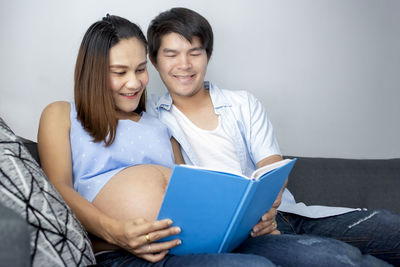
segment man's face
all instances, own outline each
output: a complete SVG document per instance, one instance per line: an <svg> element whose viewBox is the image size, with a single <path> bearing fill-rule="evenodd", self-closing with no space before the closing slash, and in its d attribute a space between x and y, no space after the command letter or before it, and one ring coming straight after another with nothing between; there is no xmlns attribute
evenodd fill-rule
<svg viewBox="0 0 400 267"><path fill-rule="evenodd" d="M158 51L157 58L157 63L155 66L159 73L161 78L172 96L172 98L179 97L190 97L194 95L204 88L204 79L206 72L208 62L208 58L205 49L203 49L199 38L194 36L191 43L182 36L176 33L170 33L163 36L161 41L161 45Z"/></svg>

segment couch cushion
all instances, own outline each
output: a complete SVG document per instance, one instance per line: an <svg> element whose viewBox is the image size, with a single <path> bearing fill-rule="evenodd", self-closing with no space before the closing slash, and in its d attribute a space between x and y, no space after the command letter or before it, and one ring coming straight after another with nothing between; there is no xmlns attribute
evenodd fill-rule
<svg viewBox="0 0 400 267"><path fill-rule="evenodd" d="M0 240L3 242L0 242L0 266L31 266L30 255L30 242L29 225L21 216L17 214L12 210L3 206L0 202ZM5 239L8 242L4 242Z"/></svg>
<svg viewBox="0 0 400 267"><path fill-rule="evenodd" d="M376 209L389 209L400 213L400 195L398 191L400 187L400 159L349 159L297 157L297 161L289 177L289 182L288 187L295 197L297 202L303 202L309 205L321 205Z"/></svg>
<svg viewBox="0 0 400 267"><path fill-rule="evenodd" d="M90 241L86 232L83 228L80 223L55 189L49 182L44 173L23 144L7 126L0 117L0 202L5 206L13 210L24 218L30 226L31 236L30 240L32 264L38 266L86 266L94 263L95 261Z"/></svg>

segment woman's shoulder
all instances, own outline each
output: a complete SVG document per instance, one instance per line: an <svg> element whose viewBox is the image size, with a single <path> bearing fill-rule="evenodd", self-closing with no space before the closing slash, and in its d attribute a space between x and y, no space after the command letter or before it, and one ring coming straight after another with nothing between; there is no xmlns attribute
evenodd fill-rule
<svg viewBox="0 0 400 267"><path fill-rule="evenodd" d="M71 103L66 101L57 101L51 103L46 106L43 112L45 112L50 113L48 112L55 113L65 113L65 112L69 113L71 108Z"/></svg>
<svg viewBox="0 0 400 267"><path fill-rule="evenodd" d="M52 103L51 103L45 107L43 111L41 116L41 120L52 121L67 121L69 122L70 113L71 109L71 103L66 101L57 101Z"/></svg>
<svg viewBox="0 0 400 267"><path fill-rule="evenodd" d="M142 117L141 122L148 124L152 124L153 126L155 125L161 127L161 128L166 127L166 125L160 121L158 117L154 116L154 115L147 112L142 112Z"/></svg>
<svg viewBox="0 0 400 267"><path fill-rule="evenodd" d="M146 111L143 111L141 114L141 119L145 120L149 120L151 121L156 120L154 121L158 120L158 118L152 114Z"/></svg>

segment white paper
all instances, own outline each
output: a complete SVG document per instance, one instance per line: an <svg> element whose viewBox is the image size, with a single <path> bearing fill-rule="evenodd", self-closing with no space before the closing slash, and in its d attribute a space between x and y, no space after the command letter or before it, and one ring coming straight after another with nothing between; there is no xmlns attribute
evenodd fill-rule
<svg viewBox="0 0 400 267"><path fill-rule="evenodd" d="M321 218L338 215L350 212L352 211L361 210L360 208L356 208L336 207L324 206L314 205L306 206L303 202L299 202L294 204L287 203L283 203L279 206L278 210L284 212L295 214L310 218Z"/></svg>

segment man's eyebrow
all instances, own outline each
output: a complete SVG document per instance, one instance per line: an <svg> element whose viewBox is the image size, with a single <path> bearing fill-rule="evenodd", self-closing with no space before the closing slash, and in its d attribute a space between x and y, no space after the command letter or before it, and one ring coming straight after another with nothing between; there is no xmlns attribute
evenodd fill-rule
<svg viewBox="0 0 400 267"><path fill-rule="evenodd" d="M146 60L144 61L137 66L142 66L147 64L148 61Z"/></svg>
<svg viewBox="0 0 400 267"><path fill-rule="evenodd" d="M161 51L164 53L177 53L177 50L172 49L168 48L165 48ZM204 50L205 49L200 46L196 47L194 47L190 49L189 48L189 52L198 51Z"/></svg>
<svg viewBox="0 0 400 267"><path fill-rule="evenodd" d="M200 47L195 47L190 49L189 51L191 52L195 51L199 51L204 50L204 48L199 46Z"/></svg>
<svg viewBox="0 0 400 267"><path fill-rule="evenodd" d="M161 51L164 53L176 53L177 51L173 49L167 48L165 48Z"/></svg>

